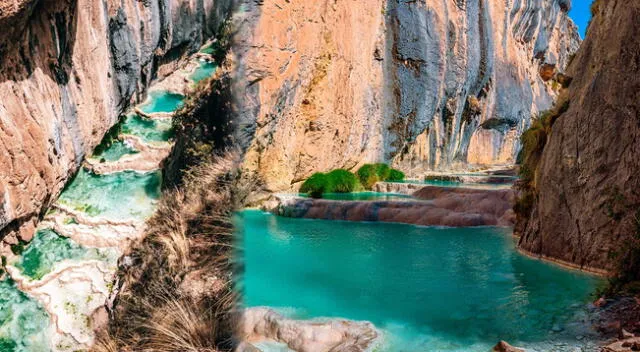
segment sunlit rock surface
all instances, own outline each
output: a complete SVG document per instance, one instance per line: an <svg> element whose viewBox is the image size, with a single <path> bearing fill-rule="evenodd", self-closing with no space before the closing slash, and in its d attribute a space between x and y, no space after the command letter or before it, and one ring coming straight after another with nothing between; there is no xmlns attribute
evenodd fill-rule
<svg viewBox="0 0 640 352"><path fill-rule="evenodd" d="M171 0L148 1L40 0L7 0L0 3L0 89L0 200L0 236L20 234L27 236L34 232L35 222L42 208L50 204L88 153L99 143L105 133L132 102L140 102L151 80L174 72L186 58L183 54L195 52L218 28L231 6L232 0L177 1Z"/></svg>
<svg viewBox="0 0 640 352"><path fill-rule="evenodd" d="M259 172L269 190L280 191L294 189L312 173L341 167L349 169L370 161L388 161L412 175L419 175L428 170L464 169L471 165L513 164L519 147L518 137L530 122L531 116L550 107L559 87L555 74L562 72L580 42L576 27L568 17L569 2L557 0L490 1L486 0L449 1L433 0L404 1L384 0L335 2L331 0L282 2L271 0L257 2L245 0L243 4L242 31L236 49L239 64L237 82L242 115L247 130L254 138L248 151L246 167Z"/></svg>
<svg viewBox="0 0 640 352"><path fill-rule="evenodd" d="M372 323L364 322L358 322L341 319L327 320L301 321L286 318L271 309L258 307L245 310L242 316L241 331L241 338L251 342L272 341L285 344L292 350L300 352L341 351L368 351L379 335ZM247 346L241 351L251 351Z"/></svg>

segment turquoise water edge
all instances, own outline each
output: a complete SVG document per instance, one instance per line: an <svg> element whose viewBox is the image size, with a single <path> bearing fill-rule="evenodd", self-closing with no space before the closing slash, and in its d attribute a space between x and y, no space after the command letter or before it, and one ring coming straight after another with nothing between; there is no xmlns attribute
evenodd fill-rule
<svg viewBox="0 0 640 352"><path fill-rule="evenodd" d="M383 343L375 351L489 351L500 339L536 351L573 351L573 347L585 345L590 332L587 322L587 305L600 279L522 256L516 252L510 228L443 228L381 223L365 223L284 218L253 210L246 210L238 214L237 221L242 228L244 276L242 286L246 306L271 306L290 317L302 319L333 317L372 321L383 333Z"/></svg>
<svg viewBox="0 0 640 352"><path fill-rule="evenodd" d="M102 175L96 174L82 167L65 188L57 201L59 205L67 207L87 217L117 222L143 221L152 215L161 193L162 174L160 170L148 172L125 171ZM6 273L0 277L0 352L46 352L52 349L51 343L53 334L50 318L41 303L22 291ZM2 263L12 265L24 275L35 282L44 278L66 261L82 262L87 261L116 262L118 253L114 248L88 248L48 228L39 228L30 243L21 246L10 263ZM141 143L157 145L171 140L174 135L171 116L142 117L130 111L123 120L120 127L120 138L129 135L140 137ZM144 103L139 106L144 113L173 113L184 105L184 96L164 90L152 90ZM124 156L140 152L123 140L116 140L107 149L92 157L107 162L116 162ZM200 63L190 80L195 83L214 74L217 66L207 63ZM73 215L64 220L66 224L78 224ZM51 215L58 211L50 208Z"/></svg>

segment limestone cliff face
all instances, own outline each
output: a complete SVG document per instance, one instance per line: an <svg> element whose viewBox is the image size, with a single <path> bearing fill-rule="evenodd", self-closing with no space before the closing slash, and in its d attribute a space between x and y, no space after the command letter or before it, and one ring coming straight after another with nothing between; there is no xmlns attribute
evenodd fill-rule
<svg viewBox="0 0 640 352"><path fill-rule="evenodd" d="M460 169L474 165L513 164L518 150L518 137L529 124L531 116L550 107L557 92L556 74L563 71L580 42L575 26L566 15L571 5L569 0L510 0L506 1L466 0L449 1L441 0L301 1L264 0L259 2L245 1L242 29L237 48L241 119L254 137L247 156L247 167L259 172L271 190L290 189L314 172L338 167L351 168L370 161L389 161L413 175L432 169Z"/></svg>
<svg viewBox="0 0 640 352"><path fill-rule="evenodd" d="M565 261L583 268L618 270L620 262L626 259L628 264L638 263L640 231L640 83L640 21L640 1L602 0L594 4L595 15L588 30L586 39L568 70L573 79L569 91L570 105L568 111L558 117L553 125L535 175L535 198L530 216L520 217L518 226L523 229L519 245L524 250L540 255ZM636 267L633 274L637 280L640 272Z"/></svg>
<svg viewBox="0 0 640 352"><path fill-rule="evenodd" d="M0 5L0 83L0 237L12 233L30 234L42 209L56 196L88 152L92 150L131 102L140 100L151 80L172 71L176 62L186 53L197 49L219 26L230 11L232 0L109 0L105 1L83 0L4 0Z"/></svg>

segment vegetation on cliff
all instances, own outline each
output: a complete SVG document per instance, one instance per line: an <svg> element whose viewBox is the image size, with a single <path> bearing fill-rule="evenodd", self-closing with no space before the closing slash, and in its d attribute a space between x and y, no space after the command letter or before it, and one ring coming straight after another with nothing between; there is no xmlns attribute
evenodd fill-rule
<svg viewBox="0 0 640 352"><path fill-rule="evenodd" d="M235 300L233 285L233 269L230 258L234 247L233 226L230 219L233 212L243 200L245 192L238 187L238 153L228 153L191 168L189 173L185 175L181 189L168 190L164 193L156 213L148 223L147 235L141 242L133 246L130 253L121 260L117 281L117 296L112 308L109 328L99 339L94 350L98 352L117 351L209 351L228 350L232 348L235 323L233 315Z"/></svg>
<svg viewBox="0 0 640 352"><path fill-rule="evenodd" d="M520 178L516 185L519 193L514 209L518 217L527 218L532 210L536 195L536 173L548 138L552 131L552 128L557 119L568 110L570 104L565 91L559 96L558 100L552 109L544 112L534 119L530 127L521 135L520 139L522 147L517 159L520 165L519 174Z"/></svg>
<svg viewBox="0 0 640 352"><path fill-rule="evenodd" d="M333 170L327 173L323 173L319 172L315 173L304 182L299 191L302 193L306 193L315 198L319 198L325 193L349 193L372 189L375 183L383 181L402 181L406 175L399 170L394 169L383 163L377 163L375 164L365 164L354 174L348 170L340 169Z"/></svg>
<svg viewBox="0 0 640 352"><path fill-rule="evenodd" d="M323 193L349 193L361 190L362 187L357 177L352 173L343 169L337 169L327 173L316 173L314 174L304 182L300 189L300 193L307 193L311 196L317 198L321 197Z"/></svg>
<svg viewBox="0 0 640 352"><path fill-rule="evenodd" d="M368 190L372 189L375 183L383 181L402 181L405 177L404 173L398 170L391 168L387 165L383 163L378 163L374 164L366 164L359 168L357 172L358 177L360 181L364 188Z"/></svg>

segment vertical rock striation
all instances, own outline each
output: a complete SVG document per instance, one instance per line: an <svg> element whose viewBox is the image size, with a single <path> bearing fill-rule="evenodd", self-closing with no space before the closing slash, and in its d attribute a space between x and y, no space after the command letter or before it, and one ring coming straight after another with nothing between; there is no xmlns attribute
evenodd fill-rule
<svg viewBox="0 0 640 352"><path fill-rule="evenodd" d="M464 169L472 165L514 164L519 147L518 137L530 122L531 116L551 106L559 87L557 80L580 43L576 27L566 15L571 5L569 0L516 0L500 1L478 0L419 0L415 1L373 0L368 2L323 0L314 2L266 0L261 2L245 1L243 28L236 51L239 59L238 82L242 119L254 137L247 158L247 167L258 171L271 191L290 189L314 172L340 167L352 168L365 162L388 161L416 176L428 170Z"/></svg>
<svg viewBox="0 0 640 352"><path fill-rule="evenodd" d="M640 73L640 21L640 2L619 0L599 0L594 3L594 17L588 29L587 37L568 70L573 79L569 91L569 108L553 124L535 173L534 186L535 197L530 212L519 216L518 228L523 229L519 247L533 254L563 261L585 269L616 271L633 275L630 279L639 279L638 262L640 234Z"/></svg>
<svg viewBox="0 0 640 352"><path fill-rule="evenodd" d="M183 54L195 51L223 22L231 9L232 0L151 0L147 1L121 0L7 0L0 4L0 63L0 238L8 234L32 235L35 222L41 212L59 192L80 164L86 154L92 150L131 102L141 100L151 80L171 72ZM6 241L14 241L13 235Z"/></svg>

